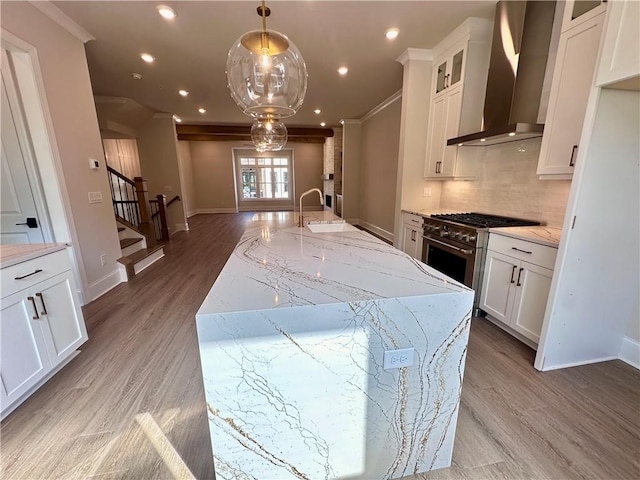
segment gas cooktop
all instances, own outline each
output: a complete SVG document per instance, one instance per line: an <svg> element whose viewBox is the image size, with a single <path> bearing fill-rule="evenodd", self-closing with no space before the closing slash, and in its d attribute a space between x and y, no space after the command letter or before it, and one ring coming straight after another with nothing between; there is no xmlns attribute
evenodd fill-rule
<svg viewBox="0 0 640 480"><path fill-rule="evenodd" d="M540 222L516 218L479 213L470 213L442 214L430 215L430 218L453 222L478 228L508 227L527 226L533 226L540 225Z"/></svg>

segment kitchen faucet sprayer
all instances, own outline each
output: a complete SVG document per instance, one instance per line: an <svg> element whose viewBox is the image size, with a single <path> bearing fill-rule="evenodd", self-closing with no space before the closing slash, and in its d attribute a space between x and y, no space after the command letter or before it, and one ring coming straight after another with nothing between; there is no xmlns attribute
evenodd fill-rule
<svg viewBox="0 0 640 480"><path fill-rule="evenodd" d="M299 221L298 225L299 227L303 227L304 226L303 217L303 205L302 201L303 197L312 192L315 191L319 194L320 202L321 205L324 205L323 194L321 190L317 188L313 188L308 190L300 195L299 204Z"/></svg>

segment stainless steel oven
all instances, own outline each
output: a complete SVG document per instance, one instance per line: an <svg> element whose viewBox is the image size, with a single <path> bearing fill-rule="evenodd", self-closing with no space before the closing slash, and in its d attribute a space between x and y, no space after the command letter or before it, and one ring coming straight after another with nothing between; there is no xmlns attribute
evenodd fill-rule
<svg viewBox="0 0 640 480"><path fill-rule="evenodd" d="M423 246L422 259L424 263L471 288L473 288L473 278L476 255L476 247L463 246L445 242L430 235L423 235Z"/></svg>

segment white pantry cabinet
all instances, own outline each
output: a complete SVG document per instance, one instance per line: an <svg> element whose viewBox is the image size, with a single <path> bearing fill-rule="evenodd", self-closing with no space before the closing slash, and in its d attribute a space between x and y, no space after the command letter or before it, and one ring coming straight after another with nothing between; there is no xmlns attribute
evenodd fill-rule
<svg viewBox="0 0 640 480"><path fill-rule="evenodd" d="M485 19L469 18L434 48L434 53L437 57L434 63L432 78L433 89L431 98L425 159L424 178L432 180L463 179L473 179L475 174L469 164L458 161L458 146L446 146L447 139L480 130L482 124L484 100L489 60L492 22Z"/></svg>
<svg viewBox="0 0 640 480"><path fill-rule="evenodd" d="M405 212L403 214L403 230L402 251L419 260L421 259L422 253L423 218L421 216Z"/></svg>
<svg viewBox="0 0 640 480"><path fill-rule="evenodd" d="M87 332L79 305L69 257L66 249L58 251L4 268L1 272L2 294L0 305L0 397L2 418L12 411L46 380L52 376L75 355L77 348L87 340Z"/></svg>
<svg viewBox="0 0 640 480"><path fill-rule="evenodd" d="M557 252L556 248L546 246L497 234L491 232L487 252L479 307L487 313L487 318L534 348L538 344L553 273L553 267Z"/></svg>
<svg viewBox="0 0 640 480"><path fill-rule="evenodd" d="M608 0L565 0L564 7L561 32L564 32L585 21L587 21L603 12Z"/></svg>
<svg viewBox="0 0 640 480"><path fill-rule="evenodd" d="M605 5L591 11L587 19L579 22L561 34L558 49L552 82L548 109L537 171L542 179L569 179L573 173L589 95L593 81L600 40L604 23Z"/></svg>
<svg viewBox="0 0 640 480"><path fill-rule="evenodd" d="M636 77L640 76L640 2L636 0L615 0L610 2L606 20L606 26L596 81L596 86L603 86L636 78L634 89L638 90L638 82Z"/></svg>

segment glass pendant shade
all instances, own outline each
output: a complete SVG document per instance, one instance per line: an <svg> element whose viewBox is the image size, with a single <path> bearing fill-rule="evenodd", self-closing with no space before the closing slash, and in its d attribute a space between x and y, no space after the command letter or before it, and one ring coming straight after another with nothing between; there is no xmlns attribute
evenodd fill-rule
<svg viewBox="0 0 640 480"><path fill-rule="evenodd" d="M284 118L294 115L303 102L307 87L307 72L305 63L297 47L283 34L269 30L255 30L242 35L234 44L229 51L226 65L228 85L232 97L246 115L256 118L269 118L273 119Z"/></svg>
<svg viewBox="0 0 640 480"><path fill-rule="evenodd" d="M288 137L287 128L280 120L271 118L258 118L253 124L251 130L251 135L252 141L255 146L257 151L261 152L270 151L278 151L285 147Z"/></svg>

